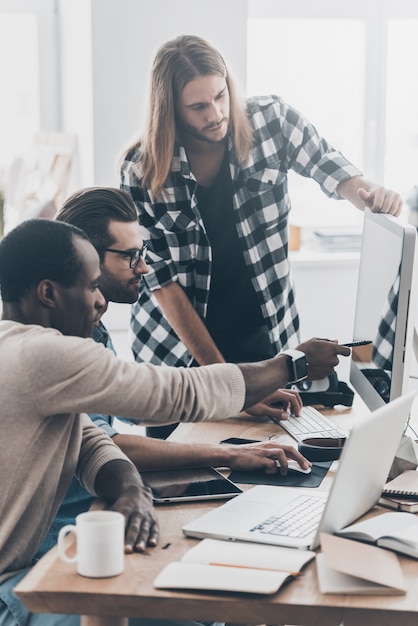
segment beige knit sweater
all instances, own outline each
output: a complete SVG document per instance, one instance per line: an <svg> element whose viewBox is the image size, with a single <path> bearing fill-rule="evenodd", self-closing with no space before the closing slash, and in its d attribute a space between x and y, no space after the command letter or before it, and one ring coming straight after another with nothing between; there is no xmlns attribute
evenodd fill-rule
<svg viewBox="0 0 418 626"><path fill-rule="evenodd" d="M111 459L126 458L103 431L95 426L84 412L118 414L152 423L180 422L220 419L236 414L242 409L245 392L244 380L238 367L229 363L189 369L161 367L118 361L111 352L91 339L64 336L52 329L0 320L1 435L0 440L0 581L29 565L58 509L74 473L85 487L94 494L95 478L100 467Z"/></svg>

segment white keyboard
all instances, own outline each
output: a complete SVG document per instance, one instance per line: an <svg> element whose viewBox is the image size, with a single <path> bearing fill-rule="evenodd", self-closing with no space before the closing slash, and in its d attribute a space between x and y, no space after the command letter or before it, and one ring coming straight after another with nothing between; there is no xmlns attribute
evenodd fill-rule
<svg viewBox="0 0 418 626"><path fill-rule="evenodd" d="M250 530L256 533L276 535L290 537L298 537L302 538L314 533L318 527L326 502L325 498L314 496L301 495L289 503L285 508L280 510L277 514L273 514Z"/></svg>
<svg viewBox="0 0 418 626"><path fill-rule="evenodd" d="M333 423L334 422L321 414L318 410L310 406L303 406L299 417L291 416L286 420L279 420L281 427L289 433L294 438L299 442L308 438L320 438L329 437L336 438L345 437L348 435Z"/></svg>

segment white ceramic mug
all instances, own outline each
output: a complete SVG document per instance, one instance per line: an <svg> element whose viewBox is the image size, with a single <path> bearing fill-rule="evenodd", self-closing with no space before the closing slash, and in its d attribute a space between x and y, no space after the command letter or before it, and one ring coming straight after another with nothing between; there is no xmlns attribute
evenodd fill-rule
<svg viewBox="0 0 418 626"><path fill-rule="evenodd" d="M113 511L90 511L77 515L75 525L67 525L61 528L58 537L58 552L61 559L68 563L77 563L77 572L83 576L97 578L116 576L124 571L124 542L125 522L124 517L121 513ZM66 546L65 538L72 533L76 536L76 554L71 557L67 555L68 542Z"/></svg>

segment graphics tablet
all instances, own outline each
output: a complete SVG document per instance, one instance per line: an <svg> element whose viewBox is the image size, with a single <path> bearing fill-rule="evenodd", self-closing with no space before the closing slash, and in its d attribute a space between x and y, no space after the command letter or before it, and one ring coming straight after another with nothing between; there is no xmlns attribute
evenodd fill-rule
<svg viewBox="0 0 418 626"><path fill-rule="evenodd" d="M242 490L216 470L211 467L207 468L171 469L140 471L145 484L151 488L154 502L159 503L190 501L213 499L229 499L243 492Z"/></svg>

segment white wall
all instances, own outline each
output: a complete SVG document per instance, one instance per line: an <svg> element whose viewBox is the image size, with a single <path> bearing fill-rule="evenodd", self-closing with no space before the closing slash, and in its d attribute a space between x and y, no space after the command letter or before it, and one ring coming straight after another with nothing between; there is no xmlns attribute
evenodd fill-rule
<svg viewBox="0 0 418 626"><path fill-rule="evenodd" d="M76 164L77 176L74 182L76 187L83 187L94 183L94 140L93 117L93 73L91 47L91 34L92 28L90 2L85 0L59 0L58 50L60 57L60 104L62 124L62 131L76 135L78 139L78 158Z"/></svg>
<svg viewBox="0 0 418 626"><path fill-rule="evenodd" d="M212 0L208 3L192 0L59 0L59 7L62 48L61 54L64 131L78 134L80 143L81 185L118 185L118 176L115 163L122 149L139 133L145 118L150 67L157 48L169 39L181 34L195 34L205 37L221 51L239 87L244 90L246 79L247 0Z"/></svg>

